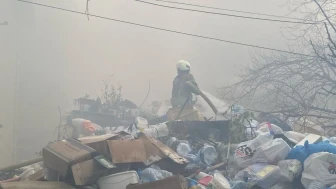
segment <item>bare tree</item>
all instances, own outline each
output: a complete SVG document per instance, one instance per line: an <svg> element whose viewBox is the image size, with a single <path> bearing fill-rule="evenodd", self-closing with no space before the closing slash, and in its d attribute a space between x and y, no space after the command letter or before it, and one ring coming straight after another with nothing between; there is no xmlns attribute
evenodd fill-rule
<svg viewBox="0 0 336 189"><path fill-rule="evenodd" d="M296 11L304 7L308 13L305 18L310 20L319 21L319 23L309 28L299 28L307 26L299 26L295 29L300 29L306 33L301 34L301 38L297 39L308 45L300 47L301 52L309 53L309 56L296 55L292 54L260 54L254 57L252 66L246 69L240 76L240 81L228 87L223 87L222 92L225 97L231 96L233 103L243 99L248 99L253 104L257 105L252 107L260 111L275 113L282 113L284 121L290 118L306 118L324 126L336 127L336 41L334 37L336 34L335 24L336 2L333 0L327 0L322 3L316 0L308 1L301 0L301 4L297 4ZM307 34L308 29L316 32ZM313 9L311 5L315 5Z"/></svg>
<svg viewBox="0 0 336 189"><path fill-rule="evenodd" d="M109 107L117 108L120 103L122 100L122 87L119 83L117 87L113 84L110 83L113 75L112 75L107 78L109 79L104 80L104 88L100 91L102 91L102 100L103 104Z"/></svg>

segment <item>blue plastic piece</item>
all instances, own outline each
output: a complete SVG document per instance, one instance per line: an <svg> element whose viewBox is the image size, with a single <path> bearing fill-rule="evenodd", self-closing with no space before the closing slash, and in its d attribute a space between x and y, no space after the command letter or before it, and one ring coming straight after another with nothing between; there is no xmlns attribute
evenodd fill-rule
<svg viewBox="0 0 336 189"><path fill-rule="evenodd" d="M289 153L286 159L296 159L300 161L303 167L303 165L305 160L311 155L315 153L324 152L328 152L334 154L336 154L336 146L333 145L328 143L329 142L321 142L317 144L308 144L308 141L305 141L304 146L298 146L292 149Z"/></svg>
<svg viewBox="0 0 336 189"><path fill-rule="evenodd" d="M248 189L249 188L246 182L240 181L232 181L234 182L230 182L231 189Z"/></svg>

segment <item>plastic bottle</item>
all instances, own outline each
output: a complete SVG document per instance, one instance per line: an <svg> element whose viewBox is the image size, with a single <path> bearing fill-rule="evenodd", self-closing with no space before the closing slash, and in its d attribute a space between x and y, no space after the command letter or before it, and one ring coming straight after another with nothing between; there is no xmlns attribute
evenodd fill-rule
<svg viewBox="0 0 336 189"><path fill-rule="evenodd" d="M135 120L135 123L140 131L142 132L145 128L148 128L148 122L145 118L139 117L138 116Z"/></svg>
<svg viewBox="0 0 336 189"><path fill-rule="evenodd" d="M191 148L188 141L179 141L181 142L177 145L176 150L177 153L182 156L189 156L187 155L191 152Z"/></svg>
<svg viewBox="0 0 336 189"><path fill-rule="evenodd" d="M167 140L166 145L174 150L173 145L174 147L176 143L179 143L179 140L178 139L174 137L171 137Z"/></svg>
<svg viewBox="0 0 336 189"><path fill-rule="evenodd" d="M173 176L173 174L167 171L159 169L160 168L151 167L149 168L147 168L142 171L141 172L140 176L142 183L150 182L158 180L160 180Z"/></svg>
<svg viewBox="0 0 336 189"><path fill-rule="evenodd" d="M161 123L157 125L151 125L147 128L143 129L143 131L142 132L148 136L156 138L168 136L169 135L169 131L167 126L166 123Z"/></svg>
<svg viewBox="0 0 336 189"><path fill-rule="evenodd" d="M28 181L28 177L36 173L35 169L34 171L34 168L31 167L31 168L26 169L23 173L21 173L19 177L21 178L21 181Z"/></svg>
<svg viewBox="0 0 336 189"><path fill-rule="evenodd" d="M212 188L221 189L231 189L229 182L223 175L219 173L215 173L211 182L210 183L212 187Z"/></svg>
<svg viewBox="0 0 336 189"><path fill-rule="evenodd" d="M197 160L197 156L196 156L193 154L189 154L183 157L185 158L190 162L195 162Z"/></svg>
<svg viewBox="0 0 336 189"><path fill-rule="evenodd" d="M231 110L231 114L235 116L240 115L241 115L245 112L244 108L240 105L234 105Z"/></svg>
<svg viewBox="0 0 336 189"><path fill-rule="evenodd" d="M199 158L202 163L204 163L204 164L209 166L216 162L216 161L218 157L218 155L216 150L213 146L205 145L204 146L204 147L199 150L198 155Z"/></svg>
<svg viewBox="0 0 336 189"><path fill-rule="evenodd" d="M268 132L272 132L274 134L283 134L284 132L279 126L272 124L269 122L264 122L260 124L257 127L256 134L259 135L261 133Z"/></svg>
<svg viewBox="0 0 336 189"><path fill-rule="evenodd" d="M310 184L307 189L326 189L326 186L320 182L318 181L314 181L311 183Z"/></svg>
<svg viewBox="0 0 336 189"><path fill-rule="evenodd" d="M186 157L188 157L191 150L191 148L188 141L182 140L178 140L178 139L174 137L170 137L172 138L169 138L167 142L166 141L167 146L174 150L175 151L180 155Z"/></svg>
<svg viewBox="0 0 336 189"><path fill-rule="evenodd" d="M235 179L237 179L241 180L245 182L250 186L258 185L262 188L272 188L270 187L274 185L279 181L280 173L280 168L276 166L263 163L258 163L250 166L240 171L236 174Z"/></svg>

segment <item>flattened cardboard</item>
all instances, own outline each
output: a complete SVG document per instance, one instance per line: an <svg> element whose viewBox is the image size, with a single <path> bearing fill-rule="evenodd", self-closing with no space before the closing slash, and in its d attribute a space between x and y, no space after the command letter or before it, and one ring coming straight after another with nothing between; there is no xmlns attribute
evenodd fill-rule
<svg viewBox="0 0 336 189"><path fill-rule="evenodd" d="M141 162L148 166L154 163L158 163L167 169L165 170L175 173L179 173L188 164L188 160L180 156L174 151L156 139L147 137L147 136L143 134L136 140L107 140L111 157L113 163L130 163Z"/></svg>
<svg viewBox="0 0 336 189"><path fill-rule="evenodd" d="M89 160L79 163L78 163L72 166L72 171L75 183L77 186L81 186L89 184L94 184L96 180L102 176L104 176L104 174L108 172L108 169L105 168L101 165L95 160L91 159L93 160Z"/></svg>
<svg viewBox="0 0 336 189"><path fill-rule="evenodd" d="M173 174L177 174L182 172L187 164L188 160L182 157L170 148L159 141L157 139L148 137L144 134L139 136L139 139L143 141L146 149L147 155L147 160L143 162L146 166L148 166L153 163L154 163L160 167L160 168L173 173Z"/></svg>
<svg viewBox="0 0 336 189"><path fill-rule="evenodd" d="M97 153L95 150L81 143L76 140L70 138L65 140L54 143L48 146L43 149L43 156L44 166L52 169L58 172L62 177L66 177L70 175L71 166L77 163L92 159Z"/></svg>
<svg viewBox="0 0 336 189"><path fill-rule="evenodd" d="M67 184L62 182L56 182L48 181L50 182L42 181L26 181L24 182L12 182L4 183L0 184L0 188L3 189L76 189Z"/></svg>
<svg viewBox="0 0 336 189"><path fill-rule="evenodd" d="M87 144L91 144L97 142L105 141L109 139L111 139L117 136L117 134L108 134L104 135L94 136L83 137L78 139L80 142L87 145Z"/></svg>
<svg viewBox="0 0 336 189"><path fill-rule="evenodd" d="M107 141L112 159L112 163L122 163L143 162L147 166L165 159L170 159L173 163L177 164L177 167L184 167L188 162L186 159L180 156L174 151L159 141L153 138L150 138L143 134L136 140L109 140Z"/></svg>
<svg viewBox="0 0 336 189"><path fill-rule="evenodd" d="M147 183L141 184L128 185L126 188L127 189L188 189L188 187L187 182L185 178L181 176L175 176L164 179Z"/></svg>
<svg viewBox="0 0 336 189"><path fill-rule="evenodd" d="M171 159L175 162L179 164L185 164L189 161L188 160L182 157L173 150L158 140L154 138L150 138L144 135L141 137L144 137L150 140L153 145L154 145L161 150L161 151L165 156L170 158Z"/></svg>
<svg viewBox="0 0 336 189"><path fill-rule="evenodd" d="M304 146L305 141L308 141L308 144L315 144L322 141L322 137L320 135L312 134L308 134L306 137L297 144L296 144L295 148L297 146Z"/></svg>
<svg viewBox="0 0 336 189"><path fill-rule="evenodd" d="M144 135L145 136L140 137L140 141L141 139L143 143L145 148L146 154L146 159L143 163L147 166L151 165L153 163L161 160L161 159L166 157L166 156L160 149L155 146L149 138Z"/></svg>
<svg viewBox="0 0 336 189"><path fill-rule="evenodd" d="M99 156L95 156L94 159L100 164L104 167L108 169L115 168L117 167L111 162L104 157L105 156L99 155Z"/></svg>
<svg viewBox="0 0 336 189"><path fill-rule="evenodd" d="M99 153L107 157L111 156L110 155L109 148L106 141L108 140L117 138L118 135L116 134L107 134L109 135L94 136L79 138L78 140L84 144L88 146L89 146L94 149Z"/></svg>
<svg viewBox="0 0 336 189"><path fill-rule="evenodd" d="M154 138L147 137L147 136L143 134L138 138L143 141L144 141L145 147L146 147L147 157L157 157L158 155L162 159L166 157L167 157L171 159L175 162L179 164L184 164L188 163L188 160L182 157L173 150L158 140Z"/></svg>
<svg viewBox="0 0 336 189"><path fill-rule="evenodd" d="M146 151L143 143L142 140L108 140L107 142L108 144L112 159L113 164L114 163L125 163L138 162L142 162L146 160Z"/></svg>

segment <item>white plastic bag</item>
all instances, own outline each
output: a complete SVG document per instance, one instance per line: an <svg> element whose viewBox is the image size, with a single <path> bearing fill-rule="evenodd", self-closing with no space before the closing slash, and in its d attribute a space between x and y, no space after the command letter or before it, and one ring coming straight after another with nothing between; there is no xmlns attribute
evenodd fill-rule
<svg viewBox="0 0 336 189"><path fill-rule="evenodd" d="M303 185L307 188L313 181L317 181L325 185L331 186L330 185L336 184L336 155L326 152L319 152L321 153L317 153L313 154L306 159L304 163L304 172L303 170L301 181Z"/></svg>
<svg viewBox="0 0 336 189"><path fill-rule="evenodd" d="M257 185L263 188L264 189L268 189L279 181L280 171L279 167L273 165L269 165L264 163L258 163L250 166L249 166L236 174L235 179L244 180L244 177L248 177L247 185L250 187Z"/></svg>
<svg viewBox="0 0 336 189"><path fill-rule="evenodd" d="M277 164L280 160L284 160L288 154L291 149L288 145L284 140L280 138L272 140L273 136L268 136L264 134L260 134L254 140L241 143L237 148L235 154L235 158L237 165L241 168L245 168L248 166L259 162L273 164Z"/></svg>
<svg viewBox="0 0 336 189"><path fill-rule="evenodd" d="M253 164L252 158L257 147L256 147L252 145L252 141L247 141L239 144L235 152L234 157L237 166L238 166L241 168L245 168L248 166Z"/></svg>
<svg viewBox="0 0 336 189"><path fill-rule="evenodd" d="M174 175L170 172L163 170L161 170L158 166L154 165L150 166L152 167L147 168L142 171L141 172L140 176L142 183L153 182L151 181L161 180L172 176Z"/></svg>
<svg viewBox="0 0 336 189"><path fill-rule="evenodd" d="M234 157L237 164L240 168L245 168L255 163L254 155L258 147L262 146L264 144L269 142L273 139L273 135L272 135L269 133L265 133L258 135L255 139L248 141L240 143L236 149Z"/></svg>
<svg viewBox="0 0 336 189"><path fill-rule="evenodd" d="M277 138L263 145L258 148L257 149L253 157L254 159L255 157L255 163L258 162L263 162L276 165L279 161L284 160L287 156L291 149L289 145L282 139L281 138Z"/></svg>
<svg viewBox="0 0 336 189"><path fill-rule="evenodd" d="M291 159L287 160L283 160L279 161L278 165L280 169L281 174L280 179L280 181L285 182L291 182L300 175L301 175L302 171L302 167L301 162L295 159Z"/></svg>
<svg viewBox="0 0 336 189"><path fill-rule="evenodd" d="M256 133L258 134L268 132L273 132L275 134L282 134L284 133L282 129L279 127L275 125L268 122L263 122L265 123L262 123L257 126L257 130Z"/></svg>

